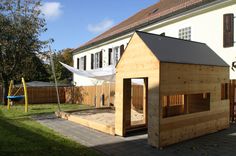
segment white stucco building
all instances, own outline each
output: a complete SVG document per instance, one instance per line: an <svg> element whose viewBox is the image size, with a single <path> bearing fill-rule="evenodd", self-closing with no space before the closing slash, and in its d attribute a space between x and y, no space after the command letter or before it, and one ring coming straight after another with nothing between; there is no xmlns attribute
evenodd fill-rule
<svg viewBox="0 0 236 156"><path fill-rule="evenodd" d="M170 0L159 0L161 1L141 11L107 31L78 48L73 51L73 55L74 67L86 70L92 70L98 68L102 68L109 65L115 65L121 56L131 37L135 30L143 31L158 34L205 43L230 65L230 80L236 79L236 68L234 68L234 61L236 61L236 46L234 38L236 36L234 20L236 15L236 0L180 0L176 1ZM74 74L74 81L77 86L95 85L93 80L84 79Z"/></svg>

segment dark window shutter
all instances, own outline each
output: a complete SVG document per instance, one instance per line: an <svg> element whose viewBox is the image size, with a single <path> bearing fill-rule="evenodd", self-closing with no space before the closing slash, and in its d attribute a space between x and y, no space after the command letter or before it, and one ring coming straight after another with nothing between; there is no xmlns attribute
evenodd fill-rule
<svg viewBox="0 0 236 156"><path fill-rule="evenodd" d="M108 65L111 65L111 61L112 57L111 59L112 55L112 48L109 48L108 53L109 54L108 61Z"/></svg>
<svg viewBox="0 0 236 156"><path fill-rule="evenodd" d="M234 14L224 14L223 19L223 30L224 28L223 33L223 47L230 47L234 46Z"/></svg>
<svg viewBox="0 0 236 156"><path fill-rule="evenodd" d="M99 67L102 68L103 57L103 53L102 55L103 51L102 50L99 54L99 59L100 63L99 61Z"/></svg>
<svg viewBox="0 0 236 156"><path fill-rule="evenodd" d="M94 69L94 54L91 54L91 69Z"/></svg>
<svg viewBox="0 0 236 156"><path fill-rule="evenodd" d="M79 69L79 58L77 58L77 69Z"/></svg>
<svg viewBox="0 0 236 156"><path fill-rule="evenodd" d="M84 56L84 70L86 70L86 56Z"/></svg>
<svg viewBox="0 0 236 156"><path fill-rule="evenodd" d="M124 45L121 45L120 48L120 57L123 55L124 51Z"/></svg>

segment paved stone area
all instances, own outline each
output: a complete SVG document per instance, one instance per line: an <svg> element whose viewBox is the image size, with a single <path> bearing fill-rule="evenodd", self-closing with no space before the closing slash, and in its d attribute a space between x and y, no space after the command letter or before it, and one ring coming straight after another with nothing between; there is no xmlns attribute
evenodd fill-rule
<svg viewBox="0 0 236 156"><path fill-rule="evenodd" d="M111 136L95 130L87 128L73 122L62 119L58 119L53 115L48 116L38 116L33 118L42 124L67 137L79 143L84 145L95 149L101 152L106 155L119 156L182 156L236 156L236 124L232 124L231 128L212 134L201 137L180 143L167 147L161 150L152 147L147 144L147 134L141 134L124 138L117 136Z"/></svg>

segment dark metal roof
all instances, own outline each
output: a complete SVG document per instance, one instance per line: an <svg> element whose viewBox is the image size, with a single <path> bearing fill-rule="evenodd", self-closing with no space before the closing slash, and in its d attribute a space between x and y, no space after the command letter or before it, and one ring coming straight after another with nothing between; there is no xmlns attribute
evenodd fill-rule
<svg viewBox="0 0 236 156"><path fill-rule="evenodd" d="M160 61L163 62L179 63L190 64L210 65L219 66L230 66L222 59L210 48L205 44L203 43L196 42L175 38L164 36L143 32L138 31L136 32L144 42Z"/></svg>

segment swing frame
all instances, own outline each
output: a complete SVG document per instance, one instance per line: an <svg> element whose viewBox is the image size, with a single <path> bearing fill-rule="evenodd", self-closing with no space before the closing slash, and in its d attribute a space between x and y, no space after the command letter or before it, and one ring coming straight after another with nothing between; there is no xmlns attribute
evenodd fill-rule
<svg viewBox="0 0 236 156"><path fill-rule="evenodd" d="M13 96L11 94L11 93L13 89L13 80L10 81L10 83L8 93L7 109L10 110L10 104L13 100L12 101L10 97L12 97L17 96L16 95L22 87L23 85L24 95L23 97L25 101L25 111L27 114L28 110L28 100L27 89L26 84L24 78L22 78L22 86L18 87L20 88L15 92Z"/></svg>

